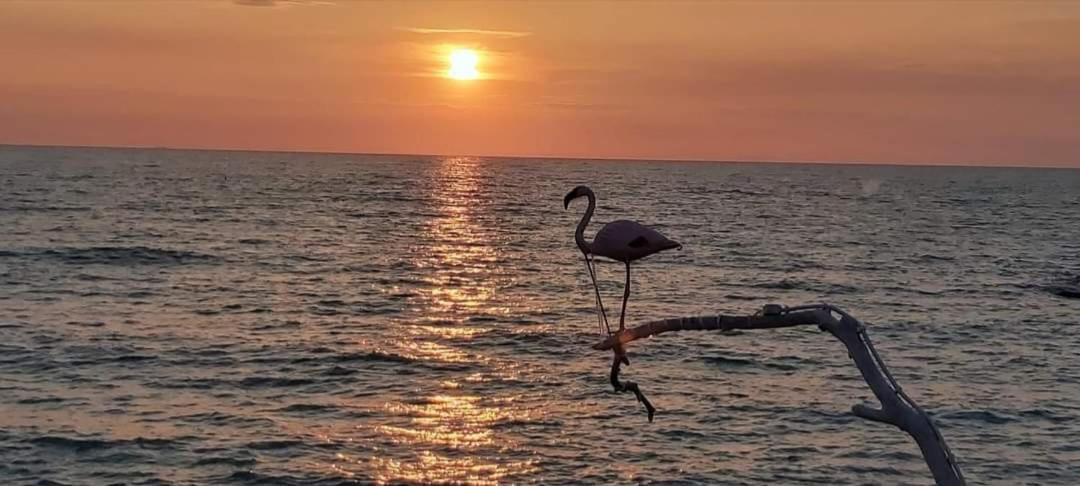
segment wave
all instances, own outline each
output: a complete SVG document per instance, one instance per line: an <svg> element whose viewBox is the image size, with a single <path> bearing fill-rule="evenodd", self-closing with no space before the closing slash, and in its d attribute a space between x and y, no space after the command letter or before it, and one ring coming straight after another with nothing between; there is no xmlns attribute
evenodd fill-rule
<svg viewBox="0 0 1080 486"><path fill-rule="evenodd" d="M1078 417L1071 415L1057 412L1047 409L1037 408L1035 409L1027 409L1019 411L1020 416L1026 419L1039 419L1048 421L1056 424L1059 423L1069 423L1075 420Z"/></svg>
<svg viewBox="0 0 1080 486"><path fill-rule="evenodd" d="M295 447L299 447L306 444L300 440L266 440L264 441L256 441L248 442L245 447L256 450L272 450L285 449Z"/></svg>
<svg viewBox="0 0 1080 486"><path fill-rule="evenodd" d="M55 435L46 435L29 439L26 441L32 444L43 447L70 450L76 452L83 452L109 449L114 447L135 446L142 448L161 448L174 446L180 444L181 440L153 438L117 439L113 440L94 438L83 438Z"/></svg>
<svg viewBox="0 0 1080 486"><path fill-rule="evenodd" d="M249 245L260 245L267 244L271 242L270 240L255 238L243 238L238 240L237 239L237 243Z"/></svg>
<svg viewBox="0 0 1080 486"><path fill-rule="evenodd" d="M356 478L344 479L319 476L296 476L285 474L264 474L249 470L235 472L226 477L221 478L221 482L225 484L279 485L290 485L346 486L353 486L370 483L366 480L362 481Z"/></svg>
<svg viewBox="0 0 1080 486"><path fill-rule="evenodd" d="M317 357L302 357L291 360L292 364L299 364L313 362L336 363L365 362L411 363L416 363L418 360L397 354L377 351L369 352L341 353L329 356Z"/></svg>
<svg viewBox="0 0 1080 486"><path fill-rule="evenodd" d="M841 284L818 282L810 282L788 279L784 279L777 282L768 282L748 285L750 287L757 288L783 290L800 290L825 293L826 294L850 294L859 292L858 288L853 286Z"/></svg>
<svg viewBox="0 0 1080 486"><path fill-rule="evenodd" d="M61 403L65 401L63 398L55 397L34 397L17 400L16 403L21 404L33 405L42 404L57 403Z"/></svg>
<svg viewBox="0 0 1080 486"><path fill-rule="evenodd" d="M792 371L798 369L797 366L790 364L765 361L763 362L750 359L719 356L707 356L702 359L707 363L719 366L723 368L740 368L744 367L767 368L785 371Z"/></svg>
<svg viewBox="0 0 1080 486"><path fill-rule="evenodd" d="M237 467L252 466L257 462L254 458L246 457L240 457L236 458L232 457L214 456L210 456L208 457L202 457L196 460L193 464L196 466L230 466Z"/></svg>
<svg viewBox="0 0 1080 486"><path fill-rule="evenodd" d="M1003 424L1018 421L1019 418L988 410L965 410L961 411L956 411L945 413L938 415L941 419L952 420L973 421L994 424Z"/></svg>
<svg viewBox="0 0 1080 486"><path fill-rule="evenodd" d="M50 205L44 206L22 205L14 205L16 206L4 207L0 207L0 211L21 212L28 211L49 212L88 212L93 210L93 208L85 206L64 206Z"/></svg>
<svg viewBox="0 0 1080 486"><path fill-rule="evenodd" d="M1060 297L1076 299L1080 299L1080 275L1072 275L1063 277L1042 286L1043 290Z"/></svg>
<svg viewBox="0 0 1080 486"><path fill-rule="evenodd" d="M215 411L211 411L171 417L171 419L186 423L202 425L211 425L219 427L227 425L234 425L240 427L259 426L272 425L273 421L269 418L254 416L244 416Z"/></svg>
<svg viewBox="0 0 1080 486"><path fill-rule="evenodd" d="M67 449L78 451L96 449L104 449L110 447L111 441L100 440L100 438L79 438L67 437L60 435L44 435L46 436L32 438L28 442L34 445Z"/></svg>
<svg viewBox="0 0 1080 486"><path fill-rule="evenodd" d="M304 403L297 403L274 410L277 412L283 412L287 413L292 412L316 412L331 413L337 411L338 407L331 405Z"/></svg>
<svg viewBox="0 0 1080 486"><path fill-rule="evenodd" d="M51 260L69 264L155 265L174 265L198 263L212 263L220 261L220 258L211 255L188 251L153 248L141 246L123 247L101 246L103 247L71 248L66 248L20 251L0 251L0 258L22 258Z"/></svg>
<svg viewBox="0 0 1080 486"><path fill-rule="evenodd" d="M334 366L324 371L322 375L331 376L346 376L354 374L358 371L354 369L345 368L340 366Z"/></svg>
<svg viewBox="0 0 1080 486"><path fill-rule="evenodd" d="M237 383L240 387L249 388L263 388L292 387L314 384L315 380L304 378L276 377L255 376L242 379Z"/></svg>

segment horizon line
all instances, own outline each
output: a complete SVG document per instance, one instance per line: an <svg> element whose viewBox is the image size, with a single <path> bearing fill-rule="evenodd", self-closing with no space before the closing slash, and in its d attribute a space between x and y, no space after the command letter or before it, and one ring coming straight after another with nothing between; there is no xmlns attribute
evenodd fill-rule
<svg viewBox="0 0 1080 486"><path fill-rule="evenodd" d="M983 162L913 162L909 163L891 162L794 160L733 160L690 158L595 157L542 155L507 155L453 154L337 151L298 149L213 148L140 145L78 145L19 143L0 142L0 147L56 148L83 149L150 150L265 153L332 155L432 157L470 157L494 159L531 159L567 161L571 160L617 162L665 162L688 163L739 164L806 165L878 166L891 167L940 167L995 168L1065 169L1079 170L1080 166L1042 165L1014 165L1010 163L994 164Z"/></svg>

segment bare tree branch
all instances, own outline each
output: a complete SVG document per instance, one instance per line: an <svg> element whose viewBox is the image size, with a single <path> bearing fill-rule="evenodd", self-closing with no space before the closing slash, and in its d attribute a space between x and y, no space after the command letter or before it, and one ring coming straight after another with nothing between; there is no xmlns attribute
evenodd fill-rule
<svg viewBox="0 0 1080 486"><path fill-rule="evenodd" d="M632 382L618 382L620 363L628 363L625 348L630 342L667 332L693 330L771 329L815 324L821 329L829 332L843 343L862 376L881 405L879 409L860 404L852 406L852 413L861 418L894 426L908 433L916 442L937 484L950 486L966 484L960 468L932 419L902 390L873 346L864 325L843 310L827 304L816 304L787 308L776 305L767 305L758 313L751 315L721 315L678 318L654 321L613 334L593 346L597 350L613 350L615 355L611 373L611 383L617 392L631 391L645 405L651 422L655 409L642 393L638 385Z"/></svg>

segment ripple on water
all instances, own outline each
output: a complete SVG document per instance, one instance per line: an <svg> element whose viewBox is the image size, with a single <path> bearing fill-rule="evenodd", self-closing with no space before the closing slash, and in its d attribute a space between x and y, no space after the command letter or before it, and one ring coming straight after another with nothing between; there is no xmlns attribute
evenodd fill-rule
<svg viewBox="0 0 1080 486"><path fill-rule="evenodd" d="M127 247L106 247L101 247L48 249L17 251L0 251L0 258L55 261L62 263L80 265L97 264L126 266L131 265L174 265L198 263L204 264L220 262L220 258L211 255L189 251L163 249L139 246Z"/></svg>

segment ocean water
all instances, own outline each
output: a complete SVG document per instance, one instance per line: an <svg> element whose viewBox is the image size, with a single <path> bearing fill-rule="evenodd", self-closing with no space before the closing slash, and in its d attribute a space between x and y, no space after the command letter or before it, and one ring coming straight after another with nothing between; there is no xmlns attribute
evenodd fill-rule
<svg viewBox="0 0 1080 486"><path fill-rule="evenodd" d="M591 288L572 236L585 202L562 208L562 196L576 184L590 184L600 199L591 234L605 221L627 218L643 221L685 245L636 263L628 322L722 312L752 312L764 304L834 303L863 320L904 390L934 415L972 484L1080 484L1080 274L1080 170L729 164L14 147L0 149L0 484L292 484L443 483L930 484L930 476L914 442L900 431L851 416L850 405L874 400L838 341L814 328L735 333L675 333L632 344L624 378L638 382L660 410L651 424L632 395L614 394L607 380L611 356L589 348L598 340ZM599 267L608 307L618 306L623 275L620 263Z"/></svg>

